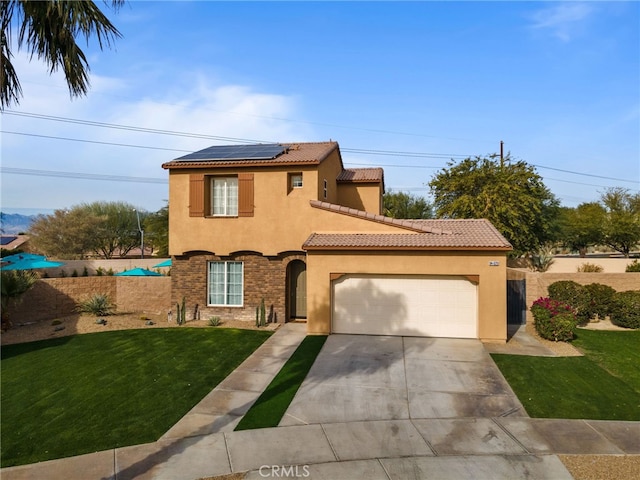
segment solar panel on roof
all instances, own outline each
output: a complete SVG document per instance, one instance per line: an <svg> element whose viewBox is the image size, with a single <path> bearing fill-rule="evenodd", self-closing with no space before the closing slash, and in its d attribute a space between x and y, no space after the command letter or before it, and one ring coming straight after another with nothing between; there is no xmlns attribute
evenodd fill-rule
<svg viewBox="0 0 640 480"><path fill-rule="evenodd" d="M13 236L4 236L0 237L0 245L4 246L9 244L18 238L19 237Z"/></svg>
<svg viewBox="0 0 640 480"><path fill-rule="evenodd" d="M257 160L266 160L275 158L286 151L286 147L279 144L255 144L253 145L235 145L213 146L178 158L177 161L196 161L219 160L244 160L248 159Z"/></svg>

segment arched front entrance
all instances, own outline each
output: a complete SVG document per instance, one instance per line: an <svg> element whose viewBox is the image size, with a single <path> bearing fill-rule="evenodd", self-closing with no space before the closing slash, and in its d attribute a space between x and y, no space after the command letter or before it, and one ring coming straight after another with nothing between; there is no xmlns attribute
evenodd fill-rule
<svg viewBox="0 0 640 480"><path fill-rule="evenodd" d="M307 315L306 294L306 263L300 260L292 260L287 267L287 297L288 317L287 321L292 321L306 319Z"/></svg>

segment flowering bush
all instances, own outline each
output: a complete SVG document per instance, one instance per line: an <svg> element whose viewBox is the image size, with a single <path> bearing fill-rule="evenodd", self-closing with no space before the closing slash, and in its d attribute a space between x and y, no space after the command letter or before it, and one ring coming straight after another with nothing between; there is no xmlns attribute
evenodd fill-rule
<svg viewBox="0 0 640 480"><path fill-rule="evenodd" d="M574 337L574 332L578 322L575 311L568 305L553 299L547 298L540 298L532 304L531 311L534 317L534 326L541 337L549 340L560 341L571 341Z"/></svg>

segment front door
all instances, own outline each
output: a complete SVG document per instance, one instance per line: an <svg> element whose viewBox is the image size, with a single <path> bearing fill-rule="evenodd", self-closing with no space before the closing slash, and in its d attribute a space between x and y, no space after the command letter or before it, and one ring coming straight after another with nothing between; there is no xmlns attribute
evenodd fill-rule
<svg viewBox="0 0 640 480"><path fill-rule="evenodd" d="M302 319L306 319L307 314L306 297L306 265L303 261L295 260L288 265L289 275L288 274L289 284L288 292L289 300L289 316L291 320Z"/></svg>

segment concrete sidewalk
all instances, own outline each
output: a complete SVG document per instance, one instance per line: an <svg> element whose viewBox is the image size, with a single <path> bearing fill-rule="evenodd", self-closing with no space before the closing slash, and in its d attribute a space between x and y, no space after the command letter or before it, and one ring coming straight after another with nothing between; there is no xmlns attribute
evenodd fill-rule
<svg viewBox="0 0 640 480"><path fill-rule="evenodd" d="M486 418L390 420L281 427L248 431L214 433L184 438L162 439L157 442L35 464L2 469L2 480L27 479L111 479L115 480L142 479L192 480L235 472L250 472L246 478L285 477L325 478L334 480L371 479L410 479L414 478L510 480L524 478L570 480L571 476L555 454L608 454L613 455L640 454L640 424L633 422L534 419L520 418Z"/></svg>
<svg viewBox="0 0 640 480"><path fill-rule="evenodd" d="M286 324L159 440L149 444L126 447L74 457L3 469L1 479L88 479L156 479L189 480L237 472L248 472L247 479L295 477L338 480L367 479L515 479L524 478L568 480L572 477L555 454L640 455L640 422L534 419L501 407L494 413L438 417L438 411L430 411L430 418L424 418L426 410L408 407L408 415L392 419L375 412L372 418L336 420L321 416L305 423L266 429L233 432L235 426L304 338L306 331L305 324ZM508 394L497 382L469 383L477 372L487 375L486 353L478 342L410 339L384 341L387 351L379 349L380 340L372 339L370 345L364 337L350 339L333 336L328 341L319 373L342 366L340 391L347 389L353 372L344 370L346 363L337 358L342 354L350 354L367 380L357 388L383 391L371 381L388 382L389 390L408 390L412 384L426 389L434 377L418 385L418 373L441 367L455 375L448 379L447 390L472 386L490 397L497 393L505 398ZM382 362L382 366L363 365L372 344L376 347L369 362ZM452 345L462 345L458 358L452 359ZM460 395L449 396L454 403L463 400ZM312 381L322 380L322 375L310 376ZM485 366L477 371L479 359ZM404 353L400 356L397 343ZM305 415L313 413L313 406Z"/></svg>

